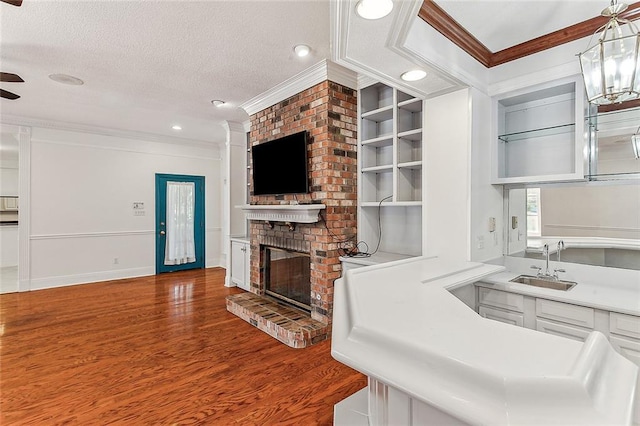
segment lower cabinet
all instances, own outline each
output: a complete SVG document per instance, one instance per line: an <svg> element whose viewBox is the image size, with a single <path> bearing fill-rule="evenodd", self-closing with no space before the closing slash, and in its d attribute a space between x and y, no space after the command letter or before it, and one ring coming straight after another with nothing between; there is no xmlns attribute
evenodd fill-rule
<svg viewBox="0 0 640 426"><path fill-rule="evenodd" d="M593 330L578 327L573 325L541 319L536 319L536 330L555 335L568 338L575 340L584 342Z"/></svg>
<svg viewBox="0 0 640 426"><path fill-rule="evenodd" d="M524 315L520 313L505 311L485 306L479 306L478 312L482 317L518 326L523 327L524 325Z"/></svg>
<svg viewBox="0 0 640 426"><path fill-rule="evenodd" d="M613 335L611 335L609 339L613 347L621 354L635 363L640 366L640 341L636 339L632 339Z"/></svg>
<svg viewBox="0 0 640 426"><path fill-rule="evenodd" d="M249 292L250 286L249 260L250 256L249 242L242 240L231 240L231 280L236 286Z"/></svg>
<svg viewBox="0 0 640 426"><path fill-rule="evenodd" d="M542 332L580 341L585 341L591 332L595 330L602 332L610 341L612 346L622 355L640 366L640 317L621 313L603 311L594 308L540 298L489 288L476 284L478 305L476 310L482 317L510 324L538 330Z"/></svg>

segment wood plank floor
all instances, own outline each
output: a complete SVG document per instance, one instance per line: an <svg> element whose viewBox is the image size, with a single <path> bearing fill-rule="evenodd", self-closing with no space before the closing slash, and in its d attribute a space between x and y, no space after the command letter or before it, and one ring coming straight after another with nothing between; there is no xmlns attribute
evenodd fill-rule
<svg viewBox="0 0 640 426"><path fill-rule="evenodd" d="M226 311L224 296L242 291L223 287L224 269L215 268L22 293L0 294L0 425L105 424L212 424L307 425L332 423L333 405L366 385L366 377L331 358L329 340L302 350L290 348Z"/></svg>

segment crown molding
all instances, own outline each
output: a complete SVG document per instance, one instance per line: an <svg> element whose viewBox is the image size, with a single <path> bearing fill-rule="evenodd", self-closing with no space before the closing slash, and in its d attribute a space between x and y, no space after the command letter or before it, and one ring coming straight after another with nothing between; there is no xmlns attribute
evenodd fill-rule
<svg viewBox="0 0 640 426"><path fill-rule="evenodd" d="M0 124L4 124L33 127L93 134L139 140L149 142L173 144L203 148L210 148L213 146L221 146L225 142L213 142L183 138L172 137L149 133L85 125L73 123L49 120L44 120L26 117L3 114L0 118Z"/></svg>
<svg viewBox="0 0 640 426"><path fill-rule="evenodd" d="M559 46L594 34L598 29L608 21L606 17L598 16L504 49L497 52L492 52L441 8L432 0L424 0L418 14L419 18L432 27L460 48L487 68L493 67ZM620 18L632 21L640 18L640 2L630 3L626 11L620 14Z"/></svg>
<svg viewBox="0 0 640 426"><path fill-rule="evenodd" d="M350 0L339 0L332 3L331 11L332 17L331 35L332 55L333 61L342 66L353 70L358 73L358 88L366 87L376 82L380 82L397 88L411 95L422 98L429 98L453 91L464 87L457 79L453 79L438 67L404 47L408 34L415 20L422 3L421 0L416 0L397 2L394 11L394 16L384 46L372 46L371 49L385 49L389 51L401 62L407 62L407 67L417 66L427 68L434 78L428 81L432 83L426 86L424 81L417 84L406 83L396 75L391 75L350 56L348 43L350 25L354 15L352 7L355 3Z"/></svg>
<svg viewBox="0 0 640 426"><path fill-rule="evenodd" d="M242 104L239 107L245 110L250 116L309 88L326 80L330 80L354 89L356 88L357 84L356 76L354 72L326 60L323 60L279 84Z"/></svg>
<svg viewBox="0 0 640 426"><path fill-rule="evenodd" d="M244 132L245 128L244 123L235 122L231 121L223 121L222 126L226 132Z"/></svg>

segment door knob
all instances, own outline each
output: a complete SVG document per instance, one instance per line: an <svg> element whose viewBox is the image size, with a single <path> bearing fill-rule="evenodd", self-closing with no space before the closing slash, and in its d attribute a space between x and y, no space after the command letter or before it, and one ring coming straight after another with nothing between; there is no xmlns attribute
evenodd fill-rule
<svg viewBox="0 0 640 426"><path fill-rule="evenodd" d="M165 235L166 234L164 230L162 230L161 232L160 230L160 235Z"/></svg>

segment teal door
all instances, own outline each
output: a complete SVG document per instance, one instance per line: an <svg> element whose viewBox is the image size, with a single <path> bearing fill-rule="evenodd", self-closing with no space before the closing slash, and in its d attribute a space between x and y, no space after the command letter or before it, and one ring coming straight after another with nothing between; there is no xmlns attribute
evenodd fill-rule
<svg viewBox="0 0 640 426"><path fill-rule="evenodd" d="M156 274L191 269L205 268L205 229L204 176L156 174Z"/></svg>

